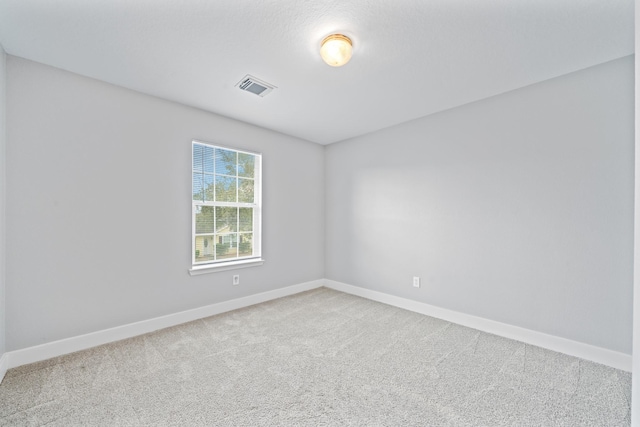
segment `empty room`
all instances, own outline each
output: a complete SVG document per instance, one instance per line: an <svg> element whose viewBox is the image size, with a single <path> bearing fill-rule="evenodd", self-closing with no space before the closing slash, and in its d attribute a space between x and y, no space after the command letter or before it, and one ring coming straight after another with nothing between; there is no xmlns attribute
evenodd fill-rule
<svg viewBox="0 0 640 427"><path fill-rule="evenodd" d="M639 366L640 294L634 311L634 264L638 265L635 169L635 12L633 0L351 0L241 1L219 0L0 0L0 426L608 426L640 426L640 385L630 372Z"/></svg>

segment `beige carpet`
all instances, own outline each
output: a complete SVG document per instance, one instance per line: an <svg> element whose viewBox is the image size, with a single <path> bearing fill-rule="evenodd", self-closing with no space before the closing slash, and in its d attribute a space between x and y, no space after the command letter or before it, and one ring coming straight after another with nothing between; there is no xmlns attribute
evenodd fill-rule
<svg viewBox="0 0 640 427"><path fill-rule="evenodd" d="M9 370L0 388L0 425L21 426L165 426L298 426L630 426L631 374L335 291L323 288L50 360Z"/></svg>

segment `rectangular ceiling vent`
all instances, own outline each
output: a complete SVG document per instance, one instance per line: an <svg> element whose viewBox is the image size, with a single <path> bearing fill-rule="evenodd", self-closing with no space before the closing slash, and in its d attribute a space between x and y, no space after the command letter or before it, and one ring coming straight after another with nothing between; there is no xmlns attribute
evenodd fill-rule
<svg viewBox="0 0 640 427"><path fill-rule="evenodd" d="M256 78L250 75L246 75L236 86L245 91L250 92L259 96L264 97L274 89L277 87Z"/></svg>

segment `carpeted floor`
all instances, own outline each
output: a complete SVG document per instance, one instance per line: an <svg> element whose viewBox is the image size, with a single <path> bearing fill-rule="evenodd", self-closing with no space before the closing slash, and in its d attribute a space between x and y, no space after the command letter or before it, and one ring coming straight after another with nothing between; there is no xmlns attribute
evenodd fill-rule
<svg viewBox="0 0 640 427"><path fill-rule="evenodd" d="M319 289L38 363L9 370L0 388L0 425L57 426L196 426L201 425L240 426L614 426L630 426L631 374L325 288Z"/></svg>

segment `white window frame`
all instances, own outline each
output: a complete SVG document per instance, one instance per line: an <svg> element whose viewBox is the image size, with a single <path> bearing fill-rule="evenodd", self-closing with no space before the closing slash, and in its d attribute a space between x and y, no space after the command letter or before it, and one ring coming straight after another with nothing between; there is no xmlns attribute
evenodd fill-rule
<svg viewBox="0 0 640 427"><path fill-rule="evenodd" d="M255 152L221 145L197 140L193 140L191 144L191 187L191 219L192 223L191 232L191 267L188 271L192 276L202 274L255 266L263 264L261 246L262 240L262 154ZM194 148L198 145L232 151L239 153L249 154L255 156L254 169L254 203L203 201L193 200L193 160ZM253 236L252 245L253 255L222 260L196 261L196 212L199 206L226 207L249 207L253 209L253 219L252 230ZM236 193L240 186L236 185ZM236 233L240 232L238 227Z"/></svg>

